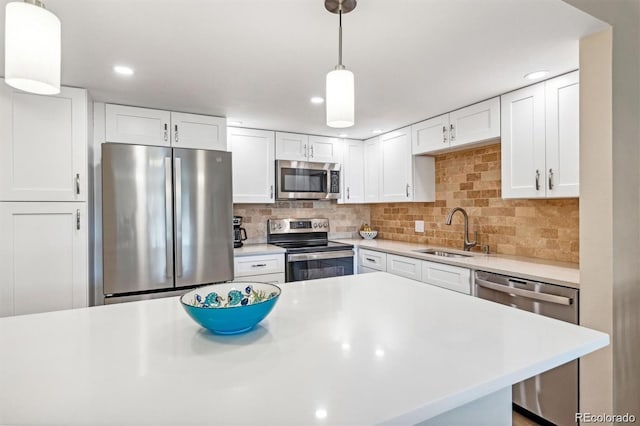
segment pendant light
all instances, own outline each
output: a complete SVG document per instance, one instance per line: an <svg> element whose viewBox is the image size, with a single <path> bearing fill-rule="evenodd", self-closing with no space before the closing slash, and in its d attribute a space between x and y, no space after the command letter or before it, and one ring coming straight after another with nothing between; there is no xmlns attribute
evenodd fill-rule
<svg viewBox="0 0 640 426"><path fill-rule="evenodd" d="M6 5L5 26L5 80L8 85L27 92L48 95L60 93L61 41L61 26L60 21L55 15L44 8L44 4L38 0L26 0L22 2L11 2Z"/></svg>
<svg viewBox="0 0 640 426"><path fill-rule="evenodd" d="M352 72L346 69L342 63L342 17L343 13L348 13L356 7L357 0L325 0L325 7L328 11L339 15L339 39L338 62L334 70L330 71L326 77L326 118L327 126L335 128L346 128L354 125L355 108L354 104L355 100L354 89L354 76Z"/></svg>

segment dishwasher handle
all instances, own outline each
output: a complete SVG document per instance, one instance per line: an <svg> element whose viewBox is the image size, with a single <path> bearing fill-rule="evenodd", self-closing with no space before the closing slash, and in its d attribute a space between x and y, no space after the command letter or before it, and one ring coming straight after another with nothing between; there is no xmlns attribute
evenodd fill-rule
<svg viewBox="0 0 640 426"><path fill-rule="evenodd" d="M546 302L568 306L573 304L573 298L543 293L539 293L528 290L507 286L476 278L475 282L477 286L512 295L528 298L534 300Z"/></svg>

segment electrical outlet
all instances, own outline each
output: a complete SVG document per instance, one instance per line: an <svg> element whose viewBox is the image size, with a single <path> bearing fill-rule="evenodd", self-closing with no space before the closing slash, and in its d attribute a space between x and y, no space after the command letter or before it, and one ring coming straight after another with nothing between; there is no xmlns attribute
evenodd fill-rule
<svg viewBox="0 0 640 426"><path fill-rule="evenodd" d="M418 232L423 233L424 231L424 221L422 220L419 220L415 221L415 232Z"/></svg>

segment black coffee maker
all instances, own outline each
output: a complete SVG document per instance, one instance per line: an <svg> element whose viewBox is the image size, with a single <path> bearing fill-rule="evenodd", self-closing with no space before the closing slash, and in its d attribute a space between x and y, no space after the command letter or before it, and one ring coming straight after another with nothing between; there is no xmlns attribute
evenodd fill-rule
<svg viewBox="0 0 640 426"><path fill-rule="evenodd" d="M242 216L234 216L233 219L234 249L240 247L243 245L242 241L247 240L247 236L245 228L241 228L242 222Z"/></svg>

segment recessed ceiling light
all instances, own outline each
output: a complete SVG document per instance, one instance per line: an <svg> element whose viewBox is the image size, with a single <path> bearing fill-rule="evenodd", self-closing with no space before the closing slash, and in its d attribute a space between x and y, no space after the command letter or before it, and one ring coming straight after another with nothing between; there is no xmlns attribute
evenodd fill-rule
<svg viewBox="0 0 640 426"><path fill-rule="evenodd" d="M242 121L229 121L226 123L230 126L238 126L242 125Z"/></svg>
<svg viewBox="0 0 640 426"><path fill-rule="evenodd" d="M349 135L345 133L341 133L337 136L341 138L345 138Z"/></svg>
<svg viewBox="0 0 640 426"><path fill-rule="evenodd" d="M314 104L322 104L324 101L325 100L321 97L316 96L311 98L310 97L310 102Z"/></svg>
<svg viewBox="0 0 640 426"><path fill-rule="evenodd" d="M529 73L524 76L525 79L532 80L536 80L544 77L548 75L549 73L550 72L546 71L542 70L544 71L538 71Z"/></svg>
<svg viewBox="0 0 640 426"><path fill-rule="evenodd" d="M134 74L134 70L131 68L127 66L119 65L117 65L113 67L114 72L115 72L121 75L130 76Z"/></svg>
<svg viewBox="0 0 640 426"><path fill-rule="evenodd" d="M378 129L376 129L371 132L374 134L378 134L382 133L382 130Z"/></svg>

